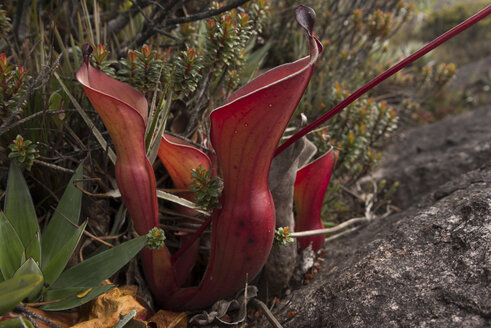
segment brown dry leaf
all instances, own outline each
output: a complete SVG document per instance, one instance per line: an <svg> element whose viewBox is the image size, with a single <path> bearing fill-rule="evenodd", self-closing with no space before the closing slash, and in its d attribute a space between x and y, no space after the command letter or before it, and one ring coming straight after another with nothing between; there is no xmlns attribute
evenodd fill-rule
<svg viewBox="0 0 491 328"><path fill-rule="evenodd" d="M75 328L109 328L114 326L119 321L120 317L125 315L134 309L137 313L137 317L141 316L148 310L136 300L137 288L132 286L124 286L122 287L113 289L107 293L100 296L93 301L90 307L89 320L80 323L73 326Z"/></svg>
<svg viewBox="0 0 491 328"><path fill-rule="evenodd" d="M44 311L40 309L26 306L26 308L35 313L64 328L68 328L73 326L78 320L79 315L76 313L52 312ZM36 320L37 325L41 328L51 328L52 326L40 320Z"/></svg>
<svg viewBox="0 0 491 328"><path fill-rule="evenodd" d="M152 323L156 324L156 328L187 328L188 324L188 320L185 312L177 313L168 311L160 310L152 316L148 321L148 323Z"/></svg>

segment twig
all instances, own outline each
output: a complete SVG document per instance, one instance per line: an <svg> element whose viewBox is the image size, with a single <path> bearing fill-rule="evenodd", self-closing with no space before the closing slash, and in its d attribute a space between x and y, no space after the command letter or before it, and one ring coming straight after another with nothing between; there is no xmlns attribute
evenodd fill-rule
<svg viewBox="0 0 491 328"><path fill-rule="evenodd" d="M213 9L194 14L186 17L181 17L173 19L168 20L166 26L181 24L195 21L205 19L210 17L215 16L240 6L250 0L235 0L228 4L221 7L217 9Z"/></svg>
<svg viewBox="0 0 491 328"><path fill-rule="evenodd" d="M358 218L354 218L344 222L332 228L320 229L306 231L298 232L294 232L289 235L290 237L295 238L304 237L322 234L333 233L344 229L348 227L357 223L366 223L372 221L369 219L364 217L360 217Z"/></svg>
<svg viewBox="0 0 491 328"><path fill-rule="evenodd" d="M173 194L188 193L191 191L188 189L180 188L182 189L170 188L161 188L160 190L164 191L165 192Z"/></svg>
<svg viewBox="0 0 491 328"><path fill-rule="evenodd" d="M166 230L180 232L188 233L192 234L196 232L197 229L187 228L177 226L167 225L162 225L160 226Z"/></svg>
<svg viewBox="0 0 491 328"><path fill-rule="evenodd" d="M89 232L84 229L83 234L105 245L111 248L115 247L111 244L105 241ZM72 225L77 228L79 228L79 226L73 222L67 217L62 213L52 206L51 208L56 212L59 214L67 221Z"/></svg>
<svg viewBox="0 0 491 328"><path fill-rule="evenodd" d="M263 312L267 319L274 328L282 328L282 326L279 322L266 305L266 304L256 298L255 298L251 300L253 304L259 307Z"/></svg>
<svg viewBox="0 0 491 328"><path fill-rule="evenodd" d="M65 84L63 82L58 74L55 72L53 74L60 84L60 85L75 107L79 113L82 117L84 121L91 131L103 149L108 152L109 158L113 164L116 162L116 155L114 151L110 148L100 132L95 125L82 108L75 98L69 91Z"/></svg>
<svg viewBox="0 0 491 328"><path fill-rule="evenodd" d="M17 305L14 309L14 312L23 313L27 315L28 317L32 317L40 320L44 322L48 325L54 328L63 328L63 327L38 314L28 309L21 305ZM30 319L33 324L34 322Z"/></svg>
<svg viewBox="0 0 491 328"><path fill-rule="evenodd" d="M57 202L59 202L59 199L57 195L47 186L42 182L36 178L35 178L33 174L30 174L30 178L33 180L46 190L56 201Z"/></svg>
<svg viewBox="0 0 491 328"><path fill-rule="evenodd" d="M174 264L181 255L183 253L198 239L203 232L210 224L212 220L211 216L207 218L207 219L202 225L199 229L197 229L195 233L193 233L180 249L172 256L171 261Z"/></svg>
<svg viewBox="0 0 491 328"><path fill-rule="evenodd" d="M7 126L2 130L2 134L7 132L11 130L17 126L22 124L34 118L43 114L51 114L51 115L63 113L77 111L74 109L65 109L61 110L50 110L40 111L28 116L13 123L8 126Z"/></svg>
<svg viewBox="0 0 491 328"><path fill-rule="evenodd" d="M44 66L38 75L33 81L29 82L29 85L26 91L23 95L17 102L17 109L9 115L9 116L0 126L0 135L4 134L6 131L10 130L10 126L15 119L16 115L20 114L23 110L21 106L32 93L34 91L46 84L50 77L54 74L56 74L55 71L62 56L62 54L60 54L51 66Z"/></svg>
<svg viewBox="0 0 491 328"><path fill-rule="evenodd" d="M356 226L358 227L354 227L348 230L344 231L340 233L325 239L325 243L336 239L355 231L359 229L362 226Z"/></svg>
<svg viewBox="0 0 491 328"><path fill-rule="evenodd" d="M153 24L152 20L148 17L143 9L138 3L138 2L134 0L130 0L130 1L138 10L142 16L143 16L146 21L150 22L150 24Z"/></svg>
<svg viewBox="0 0 491 328"><path fill-rule="evenodd" d="M250 0L235 0L230 3L221 7L221 8L203 11L189 16L176 18L167 20L166 18L168 14L174 10L177 6L172 5L171 10L161 14L154 21L163 21L162 24L157 25L152 22L144 27L138 38L131 45L141 46L143 44L151 37L153 32L163 33L166 27L171 27L180 24L191 22L208 18L219 14L237 7ZM167 36L171 33L165 33Z"/></svg>
<svg viewBox="0 0 491 328"><path fill-rule="evenodd" d="M69 169L65 168L57 165L45 162L40 160L35 159L34 158L33 163L41 165L52 169L55 170L67 173L73 174L76 171Z"/></svg>
<svg viewBox="0 0 491 328"><path fill-rule="evenodd" d="M198 119L199 114L200 110L200 105L202 98L209 83L212 72L212 70L208 70L204 79L200 86L200 87L197 92L197 98L196 103L192 111L191 117L190 119L187 127L185 133L189 135L191 133L195 126Z"/></svg>
<svg viewBox="0 0 491 328"><path fill-rule="evenodd" d="M166 131L165 133L180 139L185 141L198 148L202 150L210 153L214 155L216 155L216 153L212 150L206 147L205 147L198 143L194 142L189 139L178 134L174 133L170 131Z"/></svg>
<svg viewBox="0 0 491 328"><path fill-rule="evenodd" d="M100 178L92 178L88 179L75 179L73 182L75 187L83 193L89 196L93 197L104 198L115 197L120 197L119 190L116 194L113 190L105 193L92 193L86 190L82 187L77 184L80 182L88 181L90 180L94 180L98 182L102 182Z"/></svg>
<svg viewBox="0 0 491 328"><path fill-rule="evenodd" d="M196 221L200 223L204 223L202 222L206 221L202 218L197 216L186 215L175 211L173 211L169 209L164 208L160 209L160 212L170 215L175 216L175 217L169 219L177 220L175 219L184 219ZM1 196L0 199L1 201Z"/></svg>

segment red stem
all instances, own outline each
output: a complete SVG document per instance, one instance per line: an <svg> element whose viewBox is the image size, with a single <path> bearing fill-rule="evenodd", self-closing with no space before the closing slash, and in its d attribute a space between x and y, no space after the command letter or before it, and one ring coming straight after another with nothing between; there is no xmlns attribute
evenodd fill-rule
<svg viewBox="0 0 491 328"><path fill-rule="evenodd" d="M368 91L388 78L403 68L426 54L448 40L480 21L491 13L491 5L489 5L469 18L445 33L441 35L417 51L399 62L370 81L357 90L325 114L309 125L298 132L287 140L276 149L274 156L276 156L296 141L310 132L335 115Z"/></svg>

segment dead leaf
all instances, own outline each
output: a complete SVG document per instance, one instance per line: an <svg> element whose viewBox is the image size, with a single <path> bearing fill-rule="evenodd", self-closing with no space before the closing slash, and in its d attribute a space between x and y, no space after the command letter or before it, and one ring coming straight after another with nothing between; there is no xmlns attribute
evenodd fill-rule
<svg viewBox="0 0 491 328"><path fill-rule="evenodd" d="M168 311L160 310L152 316L148 321L148 323L152 323L156 324L156 328L187 328L188 320L185 312L177 313Z"/></svg>
<svg viewBox="0 0 491 328"><path fill-rule="evenodd" d="M134 309L137 313L137 317L143 315L148 310L136 300L137 290L135 286L124 286L122 287L113 289L107 293L100 296L93 301L90 306L89 316L89 320L77 324L72 327L77 328L109 328L114 326L119 321L120 317L125 315Z"/></svg>

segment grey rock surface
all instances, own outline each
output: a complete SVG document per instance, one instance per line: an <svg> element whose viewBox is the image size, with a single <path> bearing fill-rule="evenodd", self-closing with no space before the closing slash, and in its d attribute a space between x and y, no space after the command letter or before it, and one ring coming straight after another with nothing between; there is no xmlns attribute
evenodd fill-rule
<svg viewBox="0 0 491 328"><path fill-rule="evenodd" d="M398 157L394 157L390 170L405 178L400 185L407 198L407 209L394 215L374 221L356 232L327 244L327 252L321 269L311 283L291 292L276 309L275 314L284 327L487 327L491 326L491 147L490 108L488 107L408 132L393 147L399 148ZM417 186L405 186L407 182Z"/></svg>
<svg viewBox="0 0 491 328"><path fill-rule="evenodd" d="M394 197L394 204L402 208L407 208L412 204L416 203L423 199L435 188L471 170L476 169L491 159L491 105L467 112L461 115L440 121L434 124L413 129L405 132L398 136L385 152L381 166L372 176L376 179L386 178L389 182L399 181L400 185Z"/></svg>

